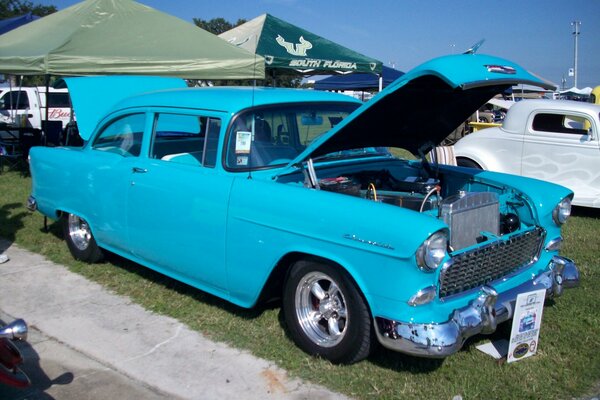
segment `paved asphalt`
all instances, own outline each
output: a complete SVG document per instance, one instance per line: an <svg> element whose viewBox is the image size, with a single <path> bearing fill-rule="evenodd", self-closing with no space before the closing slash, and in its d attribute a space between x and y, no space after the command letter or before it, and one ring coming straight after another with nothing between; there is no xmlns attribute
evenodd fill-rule
<svg viewBox="0 0 600 400"><path fill-rule="evenodd" d="M32 387L25 389L15 389L0 384L0 400L40 399L78 400L131 399L295 399L345 399L345 397L315 385L288 377L285 371L270 362L220 343L213 342L174 319L154 314L131 302L128 298L112 294L99 285L41 257L0 239L0 252L4 251L11 260L0 265L0 320L6 324L16 318L24 318L30 327L28 342L16 343L26 359L22 369L31 377Z"/></svg>

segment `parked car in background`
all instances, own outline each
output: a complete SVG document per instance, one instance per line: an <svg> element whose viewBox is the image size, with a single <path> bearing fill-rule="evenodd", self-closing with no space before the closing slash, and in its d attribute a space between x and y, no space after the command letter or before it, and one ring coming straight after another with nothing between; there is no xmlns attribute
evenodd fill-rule
<svg viewBox="0 0 600 400"><path fill-rule="evenodd" d="M589 102L593 104L600 104L600 86L595 86L590 94Z"/></svg>
<svg viewBox="0 0 600 400"><path fill-rule="evenodd" d="M10 123L22 126L27 126L38 129L42 129L42 123L46 118L46 99L49 99L48 121L60 121L62 125L60 129L64 129L71 118L71 111L69 95L67 89L61 89L49 88L49 94L47 95L45 87L41 86L39 87L4 87L0 88L0 111L1 113L0 122Z"/></svg>
<svg viewBox="0 0 600 400"><path fill-rule="evenodd" d="M564 100L539 100L525 100L518 102L510 108L501 127L491 128L476 132L461 139L454 147L458 165L514 174L544 180L565 186L574 191L573 205L600 208L600 106L588 103Z"/></svg>
<svg viewBox="0 0 600 400"><path fill-rule="evenodd" d="M73 257L94 263L107 250L246 308L273 297L282 298L282 311L291 337L302 350L338 363L352 363L367 357L377 341L389 349L423 357L445 357L458 351L469 336L495 331L497 324L511 319L517 294L543 289L550 298L579 283L576 263L560 256L561 228L569 216L572 192L561 186L516 176L431 164L425 155L490 98L517 83L548 85L510 61L490 56L466 54L437 58L404 75L366 104L336 93L266 88L187 88L182 80L145 77L96 77L67 79L82 136L88 141L83 148L34 148L31 152L32 193L27 206L63 223L65 239ZM387 151L388 146L402 148L418 156L420 160L397 159Z"/></svg>

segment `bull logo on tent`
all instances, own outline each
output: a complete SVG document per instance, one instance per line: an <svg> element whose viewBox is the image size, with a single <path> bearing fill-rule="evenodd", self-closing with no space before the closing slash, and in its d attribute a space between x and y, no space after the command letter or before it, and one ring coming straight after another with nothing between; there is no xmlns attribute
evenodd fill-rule
<svg viewBox="0 0 600 400"><path fill-rule="evenodd" d="M307 50L311 49L313 46L310 42L304 39L303 36L300 36L299 43L293 44L295 43L286 42L284 38L279 34L276 39L277 43L286 49L289 54L297 56L307 56Z"/></svg>

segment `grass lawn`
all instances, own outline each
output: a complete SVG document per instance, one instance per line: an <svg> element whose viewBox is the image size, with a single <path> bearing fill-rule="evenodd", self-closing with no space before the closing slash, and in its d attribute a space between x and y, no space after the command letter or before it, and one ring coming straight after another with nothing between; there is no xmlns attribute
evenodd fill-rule
<svg viewBox="0 0 600 400"><path fill-rule="evenodd" d="M5 172L0 175L0 237L40 254L118 293L129 297L149 310L176 318L209 337L248 350L257 356L272 360L292 374L360 399L388 399L405 398L449 399L458 394L466 399L518 398L523 399L568 399L600 393L600 303L597 290L600 286L600 210L575 209L563 232L566 242L562 254L575 260L581 271L581 287L566 291L562 298L550 303L544 310L539 350L536 356L513 364L499 363L475 349L474 345L486 341L489 337L479 336L468 342L462 351L442 361L413 358L379 348L369 359L351 366L337 366L309 356L298 350L286 334L279 304L273 304L252 310L242 309L113 255L103 263L91 265L74 261L61 237L61 229L57 223L51 224L49 233L42 232L43 217L38 213L31 214L23 207L30 190L31 180L13 172ZM508 337L510 326L502 326L492 338Z"/></svg>

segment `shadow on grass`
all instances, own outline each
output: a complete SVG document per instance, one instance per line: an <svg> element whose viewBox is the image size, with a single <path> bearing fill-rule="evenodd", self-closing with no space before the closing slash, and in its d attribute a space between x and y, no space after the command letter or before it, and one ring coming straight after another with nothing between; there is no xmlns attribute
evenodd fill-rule
<svg viewBox="0 0 600 400"><path fill-rule="evenodd" d="M216 307L239 318L250 321L259 317L266 311L279 308L278 321L287 338L292 342L281 308L281 300L277 299L267 302L258 303L253 309L242 308L220 298L181 282L113 253L103 250L105 257L105 262L145 280L153 282L165 289L207 305ZM406 371L416 374L425 374L439 368L444 361L440 359L427 359L408 356L377 346L367 360L383 368L398 371ZM57 221L50 224L48 233L62 239L61 223Z"/></svg>
<svg viewBox="0 0 600 400"><path fill-rule="evenodd" d="M443 364L445 359L440 359L416 357L400 353L387 349L382 346L378 346L373 352L368 359L370 361L374 364L382 368L399 372L406 372L417 375L420 374L425 374L438 370Z"/></svg>
<svg viewBox="0 0 600 400"><path fill-rule="evenodd" d="M385 348L377 343L374 343L371 353L366 361L378 366L382 368L398 372L407 372L415 374L425 374L436 370L442 366L444 359L429 359L411 356L393 351ZM278 321L287 338L289 339L290 343L294 342L286 323L282 309L278 314Z"/></svg>
<svg viewBox="0 0 600 400"><path fill-rule="evenodd" d="M261 315L264 311L273 307L268 305L258 306L252 309L245 309L187 284L174 279L153 270L145 266L103 249L104 257L104 261L118 268L159 285L163 288L191 298L196 301L201 302L208 305L217 307L244 319L254 319ZM59 220L48 225L48 233L62 240L63 240L62 224Z"/></svg>
<svg viewBox="0 0 600 400"><path fill-rule="evenodd" d="M18 212L12 215L14 210L22 208L22 205L18 203L9 203L11 204L6 204L0 207L0 236L7 241L6 246L0 245L0 254L7 249L15 240L17 232L24 227L23 219L29 214L26 212Z"/></svg>
<svg viewBox="0 0 600 400"><path fill-rule="evenodd" d="M208 305L217 307L244 319L251 320L260 316L263 312L278 307L272 302L258 305L251 309L246 309L241 307L182 282L162 274L142 265L109 251L102 249L104 256L104 261L118 268L133 274L141 278L157 284L166 289L191 298L197 301ZM63 241L65 247L67 246L64 240L63 234L62 221L58 220L48 224L48 230L43 232L50 234Z"/></svg>
<svg viewBox="0 0 600 400"><path fill-rule="evenodd" d="M408 372L414 374L426 374L434 371L440 368L446 359L424 358L416 357L394 352L380 346L371 356L369 360L380 367L400 372ZM498 325L497 330L491 334L487 335L481 334L468 338L457 354L466 351L476 351L475 347L485 342L489 341L494 342L503 339L508 340L510 337L511 325L510 321ZM453 358L453 355L448 356Z"/></svg>
<svg viewBox="0 0 600 400"><path fill-rule="evenodd" d="M46 234L51 234L60 240L64 240L63 233L63 225L62 220L53 220L47 219L46 227L42 224L39 229L40 232Z"/></svg>
<svg viewBox="0 0 600 400"><path fill-rule="evenodd" d="M408 372L414 374L426 374L435 371L443 365L445 359L431 359L411 356L391 351L380 346L369 358L369 360L380 367L400 372ZM479 351L475 347L486 342L496 342L502 340L510 340L512 324L512 319L499 324L494 332L490 334L481 334L475 335L467 339L461 349L455 354L448 357L455 357L462 352L468 352ZM549 299L545 301L547 307L551 307L555 304L553 299ZM506 357L497 361L498 364L505 363Z"/></svg>
<svg viewBox="0 0 600 400"><path fill-rule="evenodd" d="M164 275L113 253L104 250L106 263L132 274L144 280L150 281L167 290L207 305L215 307L236 317L249 321L259 318L265 311L279 308L277 315L278 322L286 337L293 343L282 312L280 300L262 303L251 309L245 309L237 306L227 301ZM435 371L443 366L444 359L432 359L410 356L390 350L378 345L373 350L367 361L381 368L397 372L405 372L415 375L427 374ZM474 351L476 345L489 340L508 339L510 335L510 323L503 323L498 326L498 330L490 335L477 335L467 340L461 351ZM62 239L62 231L60 221L49 224L49 233ZM546 306L552 306L555 302L549 299Z"/></svg>
<svg viewBox="0 0 600 400"><path fill-rule="evenodd" d="M161 286L165 289L169 290L181 295L192 298L195 301L201 302L207 305L217 307L236 316L247 320L251 320L260 316L269 307L258 306L252 309L246 309L241 307L182 282L174 279L113 253L103 250L105 257L105 261L113 265L130 273L134 274L143 279L151 281Z"/></svg>
<svg viewBox="0 0 600 400"><path fill-rule="evenodd" d="M582 207L577 206L573 206L572 211L572 216L583 217L589 218L600 219L600 208Z"/></svg>

